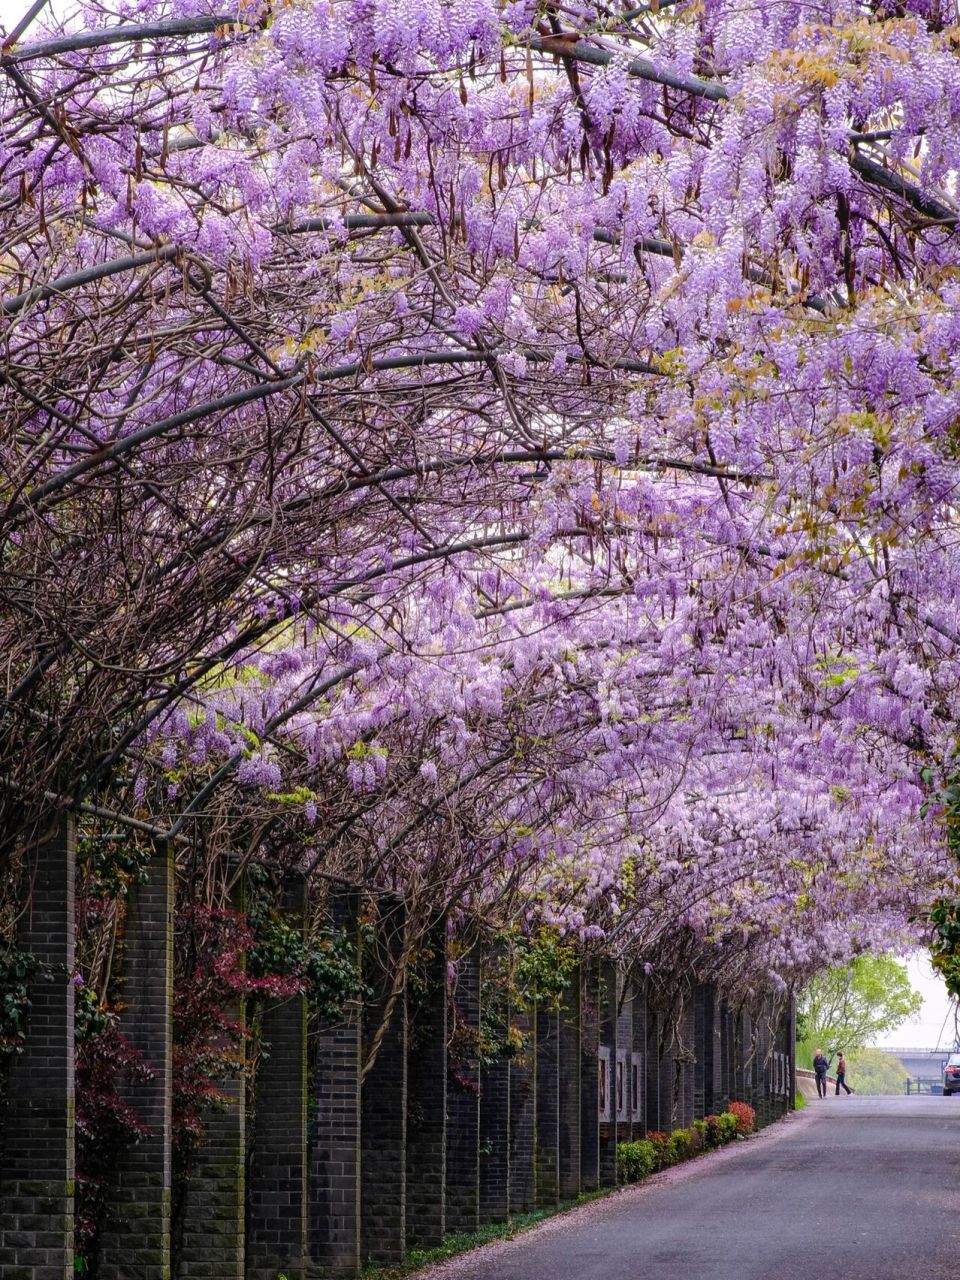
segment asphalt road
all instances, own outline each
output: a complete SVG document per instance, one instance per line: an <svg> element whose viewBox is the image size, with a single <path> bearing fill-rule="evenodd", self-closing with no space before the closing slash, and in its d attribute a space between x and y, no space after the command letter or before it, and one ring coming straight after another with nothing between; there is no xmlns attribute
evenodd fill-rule
<svg viewBox="0 0 960 1280"><path fill-rule="evenodd" d="M748 1141L659 1176L654 1182L577 1209L511 1241L490 1246L428 1272L431 1280L876 1280L960 1280L960 1098L831 1098Z"/></svg>

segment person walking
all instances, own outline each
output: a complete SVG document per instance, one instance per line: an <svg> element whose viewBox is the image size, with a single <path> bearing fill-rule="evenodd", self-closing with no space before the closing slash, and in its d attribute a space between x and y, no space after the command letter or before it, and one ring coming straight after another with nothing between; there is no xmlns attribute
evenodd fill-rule
<svg viewBox="0 0 960 1280"><path fill-rule="evenodd" d="M827 1074L830 1064L830 1060L824 1054L823 1049L817 1049L816 1053L813 1060L813 1067L815 1073L818 1097L827 1097Z"/></svg>
<svg viewBox="0 0 960 1280"><path fill-rule="evenodd" d="M836 1094L838 1097L842 1086L848 1096L854 1091L845 1083L846 1062L842 1048L839 1052L838 1064L836 1075Z"/></svg>

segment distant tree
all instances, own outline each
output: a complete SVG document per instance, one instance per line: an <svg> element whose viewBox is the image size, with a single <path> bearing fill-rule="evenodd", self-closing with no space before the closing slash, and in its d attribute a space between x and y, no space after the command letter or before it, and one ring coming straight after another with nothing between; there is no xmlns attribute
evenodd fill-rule
<svg viewBox="0 0 960 1280"><path fill-rule="evenodd" d="M832 968L814 978L803 990L798 1005L798 1040L811 1050L820 1047L830 1050L841 1047L849 1051L861 1048L877 1037L894 1030L921 1008L922 998L911 986L905 964L888 954L867 954L856 958L847 966Z"/></svg>
<svg viewBox="0 0 960 1280"><path fill-rule="evenodd" d="M905 1066L897 1059L883 1050L872 1048L860 1048L848 1055L847 1082L860 1094L871 1096L903 1094L905 1087L905 1081L909 1074Z"/></svg>

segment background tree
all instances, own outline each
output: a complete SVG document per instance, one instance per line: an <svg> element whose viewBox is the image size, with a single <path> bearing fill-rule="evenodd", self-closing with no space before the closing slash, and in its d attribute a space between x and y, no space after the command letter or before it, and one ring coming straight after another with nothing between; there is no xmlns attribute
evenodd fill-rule
<svg viewBox="0 0 960 1280"><path fill-rule="evenodd" d="M868 1096L889 1096L903 1094L909 1073L904 1065L890 1054L876 1048L862 1048L848 1054L847 1080L857 1093Z"/></svg>
<svg viewBox="0 0 960 1280"><path fill-rule="evenodd" d="M905 964L888 954L865 954L854 959L849 965L831 968L813 978L804 988L798 1004L798 1060L803 1066L819 1046L832 1055L841 1047L848 1052L862 1048L875 1038L895 1029L920 1009L923 997L911 987Z"/></svg>

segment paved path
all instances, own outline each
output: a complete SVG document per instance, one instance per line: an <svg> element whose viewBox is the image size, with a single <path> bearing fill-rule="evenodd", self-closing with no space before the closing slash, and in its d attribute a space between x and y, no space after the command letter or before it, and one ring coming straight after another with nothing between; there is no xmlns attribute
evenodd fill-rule
<svg viewBox="0 0 960 1280"><path fill-rule="evenodd" d="M649 1183L573 1211L511 1241L495 1244L423 1274L431 1280L947 1280L960 1280L960 1098L831 1098L743 1143L666 1173Z"/></svg>

